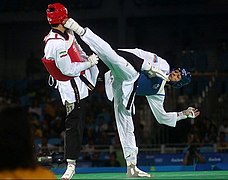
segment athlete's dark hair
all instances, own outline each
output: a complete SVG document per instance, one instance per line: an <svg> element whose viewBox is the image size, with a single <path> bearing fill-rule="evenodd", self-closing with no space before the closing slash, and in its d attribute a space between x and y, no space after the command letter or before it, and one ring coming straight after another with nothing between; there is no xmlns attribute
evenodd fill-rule
<svg viewBox="0 0 228 180"><path fill-rule="evenodd" d="M52 24L51 27L54 28L58 27L59 24Z"/></svg>

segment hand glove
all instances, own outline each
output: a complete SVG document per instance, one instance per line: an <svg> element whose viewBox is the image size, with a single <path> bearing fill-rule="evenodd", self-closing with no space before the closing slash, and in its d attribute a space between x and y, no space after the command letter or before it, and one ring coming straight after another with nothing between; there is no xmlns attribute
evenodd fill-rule
<svg viewBox="0 0 228 180"><path fill-rule="evenodd" d="M71 18L70 18L64 23L64 27L74 31L76 33L81 36L84 34L85 30L84 28L79 25L76 21Z"/></svg>
<svg viewBox="0 0 228 180"><path fill-rule="evenodd" d="M192 107L188 107L188 109L183 111L183 114L187 116L189 118L193 118L197 117L200 113L200 111L197 111L199 110Z"/></svg>
<svg viewBox="0 0 228 180"><path fill-rule="evenodd" d="M88 57L88 61L91 63L91 67L97 64L98 64L99 58L96 54L93 54Z"/></svg>
<svg viewBox="0 0 228 180"><path fill-rule="evenodd" d="M146 71L147 74L149 78L151 78L157 76L161 78L166 81L169 81L168 76L168 75L163 72L163 71L156 67L153 66L149 69L151 70Z"/></svg>

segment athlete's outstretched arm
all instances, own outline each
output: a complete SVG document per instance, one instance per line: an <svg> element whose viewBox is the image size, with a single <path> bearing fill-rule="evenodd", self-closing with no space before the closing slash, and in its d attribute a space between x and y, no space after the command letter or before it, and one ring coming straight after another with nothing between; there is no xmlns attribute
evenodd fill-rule
<svg viewBox="0 0 228 180"><path fill-rule="evenodd" d="M200 115L200 111L198 109L191 107L190 107L187 109L180 112L166 112L164 108L164 104L165 95L154 95L150 96L146 96L148 102L151 110L153 113L158 123L167 125L173 127L177 126L176 125L176 122L183 119L191 118L195 118L199 116Z"/></svg>

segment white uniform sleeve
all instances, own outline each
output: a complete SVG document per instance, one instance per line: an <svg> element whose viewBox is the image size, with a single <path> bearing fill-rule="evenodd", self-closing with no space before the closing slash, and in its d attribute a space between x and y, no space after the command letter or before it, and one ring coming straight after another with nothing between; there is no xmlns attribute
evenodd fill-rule
<svg viewBox="0 0 228 180"><path fill-rule="evenodd" d="M149 96L146 96L148 102L151 110L155 117L158 122L158 123L167 125L173 127L177 126L176 125L177 117L177 112L167 112L165 111L163 105L164 107L164 102L165 96L159 95L153 95Z"/></svg>
<svg viewBox="0 0 228 180"><path fill-rule="evenodd" d="M54 58L56 63L56 65L64 75L71 76L79 76L81 71L85 70L91 67L91 66L90 62L86 61L87 62L71 62L71 60L67 52L65 45L62 40L57 40L53 41L49 41L46 46L47 51L45 54L45 55L47 59L52 58ZM48 52L49 47L53 47L51 48L50 48L52 52Z"/></svg>
<svg viewBox="0 0 228 180"><path fill-rule="evenodd" d="M155 54L147 51L141 50L143 49L136 48L134 49L120 49L118 50L126 51L132 53L137 56L141 58L142 59L146 59L152 61Z"/></svg>

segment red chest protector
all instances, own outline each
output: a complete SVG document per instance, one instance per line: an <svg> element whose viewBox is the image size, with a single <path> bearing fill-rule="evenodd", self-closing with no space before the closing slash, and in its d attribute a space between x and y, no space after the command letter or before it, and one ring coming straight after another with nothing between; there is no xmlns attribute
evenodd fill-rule
<svg viewBox="0 0 228 180"><path fill-rule="evenodd" d="M67 81L75 77L65 75L58 69L55 63L55 60L49 60L44 57L41 59L45 67L51 76L55 79L61 81ZM70 40L72 41L71 45L67 51L67 53L69 56L71 60L71 62L80 62L82 61L80 55L76 46L76 42L74 40ZM63 40L63 39L58 37L58 34L55 34L55 37L53 38L46 39L45 42L46 43L50 40L60 39ZM84 73L83 71L82 73Z"/></svg>

